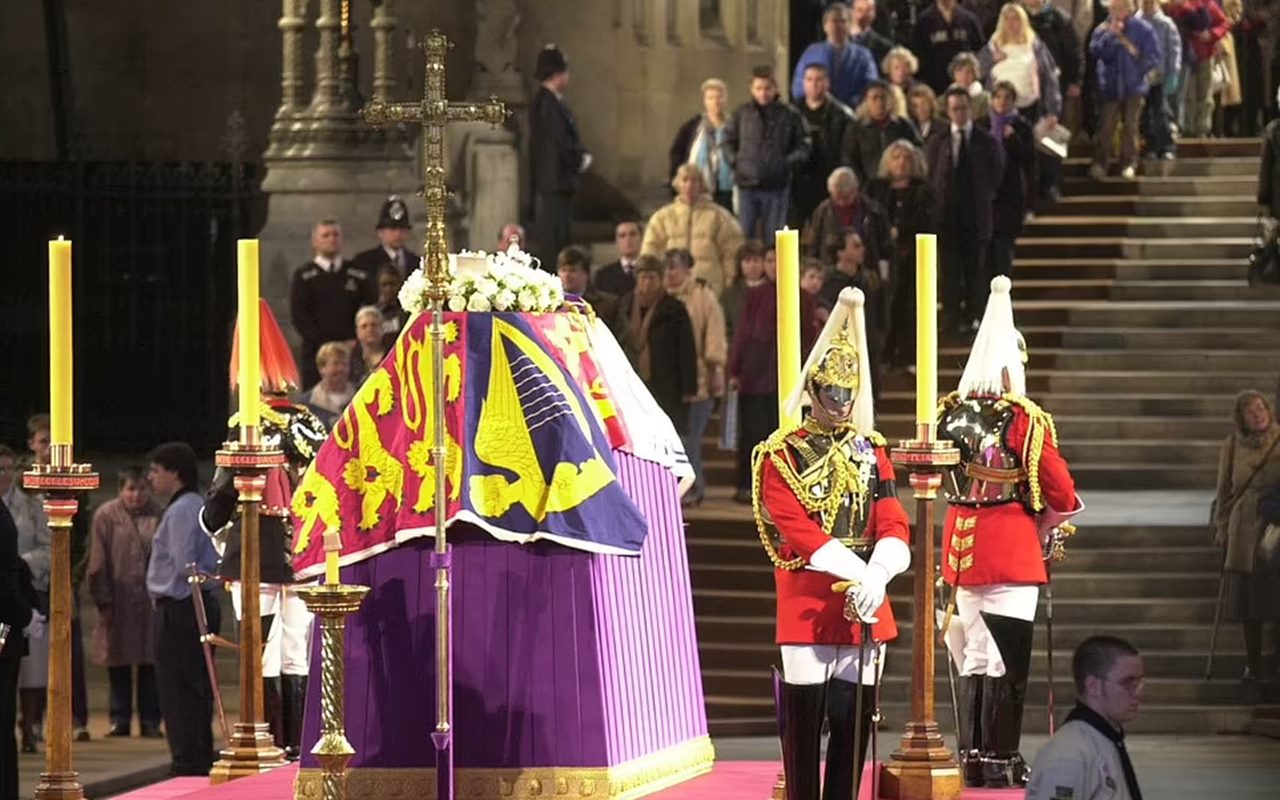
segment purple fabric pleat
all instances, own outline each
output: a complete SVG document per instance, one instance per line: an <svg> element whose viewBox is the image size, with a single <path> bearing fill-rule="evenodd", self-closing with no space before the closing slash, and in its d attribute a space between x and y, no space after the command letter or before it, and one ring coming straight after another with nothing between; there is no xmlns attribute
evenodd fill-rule
<svg viewBox="0 0 1280 800"><path fill-rule="evenodd" d="M619 482L650 523L650 532L639 558L591 554L544 542L527 545L504 544L473 527L458 523L450 528L453 558L455 763L458 768L615 765L707 734L683 526L675 478L661 466L617 452ZM354 768L431 768L436 754L430 740L435 721L435 575L427 563L430 539L415 540L341 571L344 582L374 587L361 610L347 620L346 732L355 750ZM309 751L319 736L319 680L311 681L304 732L304 767L317 766ZM313 643L313 674L320 671L319 639Z"/></svg>

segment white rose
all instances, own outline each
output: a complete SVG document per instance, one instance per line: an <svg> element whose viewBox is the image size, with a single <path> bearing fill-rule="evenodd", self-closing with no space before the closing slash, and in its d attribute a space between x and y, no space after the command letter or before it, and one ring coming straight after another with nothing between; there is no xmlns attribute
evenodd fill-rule
<svg viewBox="0 0 1280 800"><path fill-rule="evenodd" d="M491 310L491 305L489 299L484 295L478 293L471 295L466 305L467 310L473 312L486 312Z"/></svg>
<svg viewBox="0 0 1280 800"><path fill-rule="evenodd" d="M484 295L485 297L490 298L497 294L499 287L497 283L490 278L486 277L476 281L475 287L477 292Z"/></svg>
<svg viewBox="0 0 1280 800"><path fill-rule="evenodd" d="M533 311L537 310L538 304L538 299L533 289L527 287L518 292L518 308L523 311Z"/></svg>
<svg viewBox="0 0 1280 800"><path fill-rule="evenodd" d="M494 300L494 307L500 311L507 311L514 307L517 301L517 297L516 293L508 289L503 289L496 294Z"/></svg>
<svg viewBox="0 0 1280 800"><path fill-rule="evenodd" d="M461 312L466 311L468 307L468 303L465 297L458 294L454 294L448 299L447 306L450 312Z"/></svg>

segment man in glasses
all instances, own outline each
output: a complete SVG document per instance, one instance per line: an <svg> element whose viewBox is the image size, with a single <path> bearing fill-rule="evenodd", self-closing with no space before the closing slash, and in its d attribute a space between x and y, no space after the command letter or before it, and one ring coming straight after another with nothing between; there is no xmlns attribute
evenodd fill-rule
<svg viewBox="0 0 1280 800"><path fill-rule="evenodd" d="M1040 751L1034 761L1026 796L1027 800L1082 800L1105 797L1115 800L1141 800L1141 794L1133 767L1124 744L1124 726L1135 718L1141 706L1144 682L1143 662L1138 650L1125 640L1109 636L1094 636L1082 643L1073 655L1072 667L1078 702L1066 722Z"/></svg>

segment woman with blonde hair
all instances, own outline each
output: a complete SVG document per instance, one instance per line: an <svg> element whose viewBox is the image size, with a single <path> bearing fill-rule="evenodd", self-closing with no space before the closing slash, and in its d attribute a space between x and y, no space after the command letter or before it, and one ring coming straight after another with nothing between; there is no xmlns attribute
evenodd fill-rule
<svg viewBox="0 0 1280 800"><path fill-rule="evenodd" d="M1258 679L1261 672L1262 624L1280 622L1280 566L1275 553L1259 547L1269 523L1279 523L1274 508L1280 484L1280 431L1271 401L1259 391L1249 390L1238 394L1233 415L1234 431L1228 435L1221 448L1216 491L1211 521L1215 545L1224 548L1223 577L1224 616L1242 622L1246 647L1247 665L1242 679L1247 682Z"/></svg>
<svg viewBox="0 0 1280 800"><path fill-rule="evenodd" d="M915 362L915 293L914 266L916 233L936 232L932 216L935 198L927 179L927 168L923 151L905 138L889 143L880 159L876 176L865 185L864 194L883 209L889 226L889 246L884 248L891 263L888 291L888 319L880 326L886 331L885 358L890 367L905 367Z"/></svg>
<svg viewBox="0 0 1280 800"><path fill-rule="evenodd" d="M707 193L703 173L697 164L686 163L680 166L671 184L678 194L674 200L654 213L645 228L641 254L662 257L669 249L687 249L694 257L693 277L702 280L713 290L717 298L734 277L737 251L744 240L743 231L736 218L724 208L711 200Z"/></svg>
<svg viewBox="0 0 1280 800"><path fill-rule="evenodd" d="M927 84L916 84L907 95L907 110L906 119L912 130L916 144L922 147L933 137L945 133L948 129L948 122L939 114L939 103L933 90Z"/></svg>
<svg viewBox="0 0 1280 800"><path fill-rule="evenodd" d="M725 124L728 118L726 108L728 90L723 80L712 77L703 81L700 91L704 110L687 121L679 128L669 150L670 175L674 186L677 171L682 164L695 164L701 172L712 199L726 209L732 210L733 174L729 163L723 156L720 148Z"/></svg>

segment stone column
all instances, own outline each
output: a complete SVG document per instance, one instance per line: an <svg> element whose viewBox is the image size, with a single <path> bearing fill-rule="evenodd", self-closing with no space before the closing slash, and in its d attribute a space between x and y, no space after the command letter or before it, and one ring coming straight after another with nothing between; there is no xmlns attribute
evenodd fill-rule
<svg viewBox="0 0 1280 800"><path fill-rule="evenodd" d="M312 117L325 117L340 109L339 53L341 28L339 0L319 0L319 15L316 21L316 28L318 32L318 45L315 56L316 62L315 87L310 108Z"/></svg>
<svg viewBox="0 0 1280 800"><path fill-rule="evenodd" d="M374 3L372 20L370 26L373 31L375 48L374 63L374 71L372 84L373 100L390 103L392 90L394 86L394 77L392 73L392 44L393 34L398 23L393 5L393 0L383 0Z"/></svg>
<svg viewBox="0 0 1280 800"><path fill-rule="evenodd" d="M344 112L360 108L363 104L363 99L360 95L357 83L359 58L353 46L354 24L351 18L351 0L341 0L340 13L340 43L338 52L339 72L339 91L341 108Z"/></svg>
<svg viewBox="0 0 1280 800"><path fill-rule="evenodd" d="M306 0L282 0L282 10L278 25L282 40L281 99L269 137L269 144L265 157L269 158L283 156L292 142L292 132L306 108L303 94L305 86L303 60L303 49L302 31L305 24L305 12Z"/></svg>

